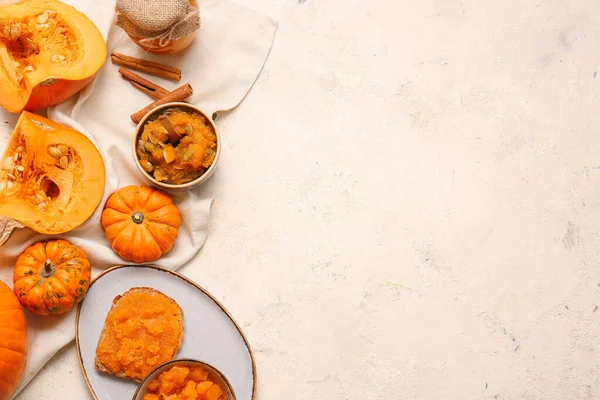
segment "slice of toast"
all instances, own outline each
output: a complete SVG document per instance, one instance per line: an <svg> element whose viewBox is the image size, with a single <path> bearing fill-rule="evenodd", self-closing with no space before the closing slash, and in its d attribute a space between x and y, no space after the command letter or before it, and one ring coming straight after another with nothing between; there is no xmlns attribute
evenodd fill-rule
<svg viewBox="0 0 600 400"><path fill-rule="evenodd" d="M123 294L115 297L104 324L96 350L95 367L98 371L118 377L141 382L150 371L163 362L173 359L178 352L183 340L184 330L184 317L182 309L174 300L155 289L144 287L133 287ZM121 337L124 329L135 330L136 335L135 339L152 343L155 348L158 344L159 355L152 357L142 353L146 350L133 349L134 352L141 353L124 362L119 357L125 347L124 340L120 339L116 333L120 331ZM168 322L168 326L158 339L149 331L157 331L153 324L157 321L161 323ZM163 313L157 315L157 318L143 318L149 313L153 313L152 306L162 305L165 309Z"/></svg>

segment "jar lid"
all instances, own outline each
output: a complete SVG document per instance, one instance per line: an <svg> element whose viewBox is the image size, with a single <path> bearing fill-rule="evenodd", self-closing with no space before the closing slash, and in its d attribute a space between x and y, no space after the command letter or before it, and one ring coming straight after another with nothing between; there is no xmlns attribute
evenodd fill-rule
<svg viewBox="0 0 600 400"><path fill-rule="evenodd" d="M189 0L117 0L115 9L135 25L144 30L149 31L163 31L179 21L187 15L189 11Z"/></svg>

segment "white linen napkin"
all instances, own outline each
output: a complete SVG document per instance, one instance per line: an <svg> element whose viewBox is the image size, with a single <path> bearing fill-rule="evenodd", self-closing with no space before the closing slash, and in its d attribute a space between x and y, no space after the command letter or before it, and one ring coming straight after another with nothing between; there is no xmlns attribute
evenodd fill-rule
<svg viewBox="0 0 600 400"><path fill-rule="evenodd" d="M187 101L198 106L210 116L215 112L232 109L240 103L255 82L266 60L273 41L277 25L272 19L228 0L200 0L202 26L192 46L179 54L160 56L148 54L134 44L122 30L112 25L115 1L66 0L91 18L107 40L108 50L165 63L182 69L182 79L179 83L164 80L135 71L169 90L189 81L194 89L194 95ZM93 216L79 228L60 236L81 247L90 258L93 269L92 276L111 266L126 263L113 252L104 236L100 223L101 211L107 197L118 188L132 184L146 184L134 163L132 143L135 126L129 116L153 101L121 78L109 57L95 81L70 101L49 109L47 113L50 119L74 128L87 135L101 151L106 165L107 181L103 200ZM175 195L174 199L182 214L182 224L173 250L154 264L176 270L197 253L206 239L211 205L216 186L209 180L206 184L191 191ZM75 309L64 315L43 317L27 312L29 343L29 352L26 373L14 398L56 352L75 338ZM49 238L21 228L0 251L0 279L12 287L12 271L17 257L28 245ZM7 140L18 116L0 110L0 152L6 147Z"/></svg>

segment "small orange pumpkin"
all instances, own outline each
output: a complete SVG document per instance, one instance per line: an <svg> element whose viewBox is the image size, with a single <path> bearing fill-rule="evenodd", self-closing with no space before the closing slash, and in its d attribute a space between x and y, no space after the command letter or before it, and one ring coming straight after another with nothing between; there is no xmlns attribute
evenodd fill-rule
<svg viewBox="0 0 600 400"><path fill-rule="evenodd" d="M32 312L41 315L62 314L68 311L76 304L82 300L88 290L91 276L91 266L86 254L78 247L65 240L50 240L52 241L39 242L27 248L17 260L13 275L14 291L22 305Z"/></svg>
<svg viewBox="0 0 600 400"><path fill-rule="evenodd" d="M21 380L25 369L27 354L27 325L24 313L17 298L11 289L4 283L0 280L0 400L8 400L14 392Z"/></svg>
<svg viewBox="0 0 600 400"><path fill-rule="evenodd" d="M118 190L109 197L102 214L101 221L106 236L115 252L125 260L140 263L153 261L170 251L176 239L181 222L180 213L169 195L162 191L146 186L128 186Z"/></svg>

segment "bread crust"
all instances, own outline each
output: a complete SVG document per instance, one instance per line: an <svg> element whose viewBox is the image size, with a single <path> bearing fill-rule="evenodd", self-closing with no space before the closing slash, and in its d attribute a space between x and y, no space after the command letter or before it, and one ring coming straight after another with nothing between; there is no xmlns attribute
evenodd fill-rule
<svg viewBox="0 0 600 400"><path fill-rule="evenodd" d="M128 294L138 292L148 292L155 293L167 299L177 307L179 314L180 327L178 345L173 349L173 353L171 354L170 359L174 359L182 344L184 333L184 315L183 311L177 302L163 293L155 289L148 287L135 287L130 289L121 295L118 295L113 299L110 311L117 306L119 300L127 296ZM98 354L98 348L103 339L106 334L106 319L97 345L95 359L95 368L100 372L115 376L121 378L138 382L142 382L142 379L136 379L125 376L123 371L119 371L113 372L103 365L99 359Z"/></svg>

